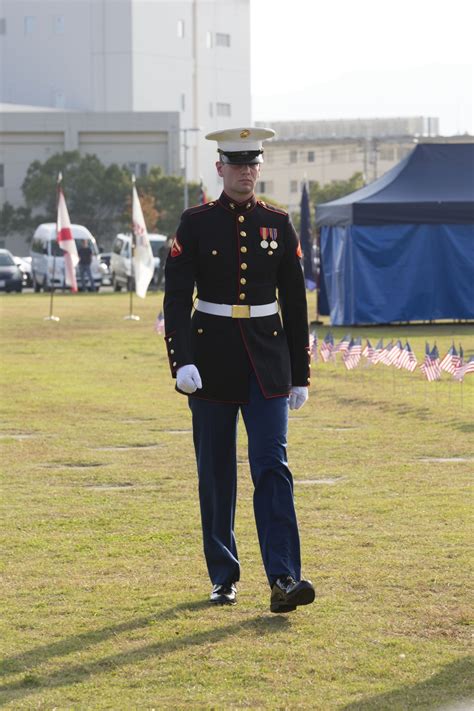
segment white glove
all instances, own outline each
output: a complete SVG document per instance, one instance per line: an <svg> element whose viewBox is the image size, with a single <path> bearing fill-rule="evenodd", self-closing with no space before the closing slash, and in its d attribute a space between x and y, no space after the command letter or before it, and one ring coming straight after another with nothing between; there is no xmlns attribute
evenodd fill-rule
<svg viewBox="0 0 474 711"><path fill-rule="evenodd" d="M198 370L194 364L190 364L179 367L177 371L177 388L187 394L192 394L198 389L202 388L202 381Z"/></svg>
<svg viewBox="0 0 474 711"><path fill-rule="evenodd" d="M308 398L308 387L300 386L293 386L290 391L289 400L289 408L292 410L297 410L301 408L304 404Z"/></svg>

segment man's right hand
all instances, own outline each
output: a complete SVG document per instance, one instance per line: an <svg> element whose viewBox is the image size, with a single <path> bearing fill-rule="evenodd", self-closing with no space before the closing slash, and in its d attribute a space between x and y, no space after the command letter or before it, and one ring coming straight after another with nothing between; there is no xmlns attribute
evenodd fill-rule
<svg viewBox="0 0 474 711"><path fill-rule="evenodd" d="M187 394L192 394L198 389L202 389L202 381L198 370L194 364L190 364L179 367L177 371L177 385L178 389Z"/></svg>

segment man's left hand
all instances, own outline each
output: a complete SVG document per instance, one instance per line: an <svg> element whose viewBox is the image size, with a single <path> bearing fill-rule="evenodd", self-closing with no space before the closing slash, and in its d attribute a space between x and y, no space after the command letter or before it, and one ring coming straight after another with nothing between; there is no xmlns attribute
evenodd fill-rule
<svg viewBox="0 0 474 711"><path fill-rule="evenodd" d="M293 386L290 391L289 400L289 408L292 410L298 410L304 405L308 398L308 387L298 386Z"/></svg>

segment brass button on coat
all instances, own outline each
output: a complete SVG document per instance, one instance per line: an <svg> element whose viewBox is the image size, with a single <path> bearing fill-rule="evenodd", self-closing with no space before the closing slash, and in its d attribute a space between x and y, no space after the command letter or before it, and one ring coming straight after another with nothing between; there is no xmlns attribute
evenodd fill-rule
<svg viewBox="0 0 474 711"><path fill-rule="evenodd" d="M170 351L170 354L174 354L175 352L172 348Z"/></svg>
<svg viewBox="0 0 474 711"><path fill-rule="evenodd" d="M201 335L203 333L203 329L201 328L200 327L197 331L197 333Z"/></svg>
<svg viewBox="0 0 474 711"><path fill-rule="evenodd" d="M240 300L244 300L246 298L246 294L245 293L241 293L239 297Z"/></svg>
<svg viewBox="0 0 474 711"><path fill-rule="evenodd" d="M242 223L242 221L243 223L245 219L243 215L241 215L238 217L238 221Z"/></svg>
<svg viewBox="0 0 474 711"><path fill-rule="evenodd" d="M245 278L241 278L240 281L241 284L244 285L246 284L246 280Z"/></svg>
<svg viewBox="0 0 474 711"><path fill-rule="evenodd" d="M244 237L248 235L247 234L245 231L240 231L240 236Z"/></svg>
<svg viewBox="0 0 474 711"><path fill-rule="evenodd" d="M229 203L229 205L231 209L235 209L235 205L233 203Z"/></svg>
<svg viewBox="0 0 474 711"><path fill-rule="evenodd" d="M247 269L247 265L246 263L242 263L241 265L241 269L245 271Z"/></svg>
<svg viewBox="0 0 474 711"><path fill-rule="evenodd" d="M273 333L273 336L277 336L278 334L277 330L276 332L275 330Z"/></svg>
<svg viewBox="0 0 474 711"><path fill-rule="evenodd" d="M242 253L246 253L247 252L247 248L244 246L243 245L240 249L240 250Z"/></svg>
<svg viewBox="0 0 474 711"><path fill-rule="evenodd" d="M215 256L218 254L217 250L212 250L212 255Z"/></svg>
<svg viewBox="0 0 474 711"><path fill-rule="evenodd" d="M173 362L172 364L174 368L175 367L177 366L177 362Z"/></svg>
<svg viewBox="0 0 474 711"><path fill-rule="evenodd" d="M268 250L267 254L270 256L273 255L273 251L272 250Z"/></svg>

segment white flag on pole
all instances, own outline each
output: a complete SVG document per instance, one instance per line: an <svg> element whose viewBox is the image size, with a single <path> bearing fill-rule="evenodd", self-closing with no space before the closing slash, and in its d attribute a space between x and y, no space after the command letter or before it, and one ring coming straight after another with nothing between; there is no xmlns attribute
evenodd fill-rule
<svg viewBox="0 0 474 711"><path fill-rule="evenodd" d="M78 290L75 270L79 260L76 244L72 233L70 220L64 194L61 185L62 177L60 173L58 180L58 198L57 221L57 240L60 247L64 252L65 274L66 285L70 286L72 292L77 292Z"/></svg>
<svg viewBox="0 0 474 711"><path fill-rule="evenodd" d="M133 230L135 238L135 246L133 259L135 280L135 291L137 295L142 298L146 297L148 287L153 277L155 265L153 254L148 236L142 209L136 189L134 181L133 183L132 208L132 214Z"/></svg>

